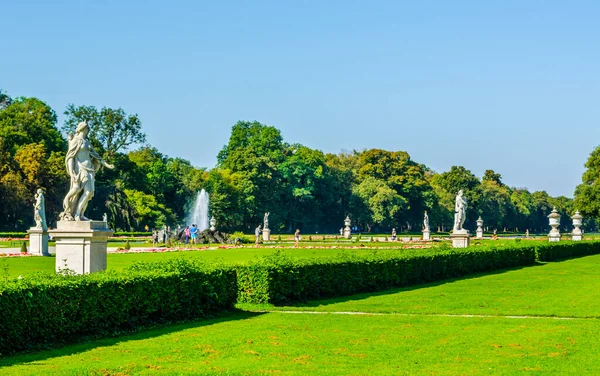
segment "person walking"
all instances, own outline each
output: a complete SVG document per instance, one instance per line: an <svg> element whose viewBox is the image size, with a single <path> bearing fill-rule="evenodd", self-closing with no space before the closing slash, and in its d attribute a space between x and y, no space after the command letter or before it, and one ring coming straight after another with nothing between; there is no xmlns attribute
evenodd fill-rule
<svg viewBox="0 0 600 376"><path fill-rule="evenodd" d="M184 231L185 239L185 244L188 244L189 242L190 236L191 234L189 225L188 227L187 225Z"/></svg>
<svg viewBox="0 0 600 376"><path fill-rule="evenodd" d="M300 234L300 230L298 229L297 228L294 235L295 241L295 247L298 248L299 246L299 242L301 237Z"/></svg>
<svg viewBox="0 0 600 376"><path fill-rule="evenodd" d="M190 229L190 233L191 239L192 244L196 244L197 235L198 231L198 229L194 223Z"/></svg>
<svg viewBox="0 0 600 376"><path fill-rule="evenodd" d="M260 236L261 232L262 232L260 223L257 228L255 230L255 246L257 247L259 246Z"/></svg>
<svg viewBox="0 0 600 376"><path fill-rule="evenodd" d="M158 246L158 236L159 238L158 230L154 228L152 238L154 247Z"/></svg>

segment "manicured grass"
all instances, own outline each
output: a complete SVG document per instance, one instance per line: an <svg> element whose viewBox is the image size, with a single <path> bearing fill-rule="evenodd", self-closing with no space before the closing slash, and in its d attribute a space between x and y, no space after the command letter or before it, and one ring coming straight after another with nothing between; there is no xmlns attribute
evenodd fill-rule
<svg viewBox="0 0 600 376"><path fill-rule="evenodd" d="M445 375L468 374L513 374L526 371L547 374L590 374L598 370L599 355L597 343L600 339L599 322L590 319L567 322L549 319L517 319L495 318L320 315L272 313L261 315L242 313L224 318L168 327L114 339L106 339L30 355L22 355L0 360L0 372L4 375L59 375L192 374L369 374L440 374Z"/></svg>
<svg viewBox="0 0 600 376"><path fill-rule="evenodd" d="M220 249L173 252L143 253L113 254L107 254L107 264L109 270L120 270L138 261L151 262L180 257L187 258L203 259L209 262L223 262L228 264L249 262L253 258L272 254L279 251L291 257L298 258L306 258L334 256L343 252L370 252L366 249L345 250L340 248L324 248L320 249L310 248L294 248L288 247L284 249L274 248L255 248L246 246L242 248ZM52 273L55 267L55 257L18 257L4 258L0 257L0 280L7 275L12 278L20 275L24 276L35 272ZM393 250L378 250L382 252L399 252L398 248Z"/></svg>
<svg viewBox="0 0 600 376"><path fill-rule="evenodd" d="M500 374L598 374L600 370L600 323L598 319L600 310L600 255L553 263L373 294L361 294L343 298L317 301L291 307L276 307L265 305L238 305L240 309L270 311L266 313L242 311L214 319L164 327L128 336L98 340L32 354L24 354L0 359L0 375L48 375L179 374L396 374L477 375ZM314 312L287 313L280 310L310 310ZM528 315L528 318L508 318L507 315ZM349 311L368 313L351 315L338 313ZM492 315L487 317L467 315Z"/></svg>

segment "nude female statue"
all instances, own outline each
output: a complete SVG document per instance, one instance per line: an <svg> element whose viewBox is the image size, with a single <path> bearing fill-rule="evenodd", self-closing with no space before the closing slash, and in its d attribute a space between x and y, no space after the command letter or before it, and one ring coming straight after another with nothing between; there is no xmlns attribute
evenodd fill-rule
<svg viewBox="0 0 600 376"><path fill-rule="evenodd" d="M95 173L103 166L113 170L114 166L104 161L101 157L94 149L88 138L88 135L90 130L87 122L80 122L76 129L76 134L69 141L68 151L65 160L67 171L70 177L70 189L63 201L63 207L64 211L60 214L60 219L67 221L85 221L90 220L83 216L88 204L94 194L95 188Z"/></svg>
<svg viewBox="0 0 600 376"><path fill-rule="evenodd" d="M455 201L455 212L454 231L462 231L464 223L466 219L466 215L467 203L466 198L463 197L463 192L464 191L460 190L457 195Z"/></svg>
<svg viewBox="0 0 600 376"><path fill-rule="evenodd" d="M47 226L45 212L45 200L44 195L42 189L38 189L35 195L34 212L34 219L36 223L36 228L40 228L47 231Z"/></svg>

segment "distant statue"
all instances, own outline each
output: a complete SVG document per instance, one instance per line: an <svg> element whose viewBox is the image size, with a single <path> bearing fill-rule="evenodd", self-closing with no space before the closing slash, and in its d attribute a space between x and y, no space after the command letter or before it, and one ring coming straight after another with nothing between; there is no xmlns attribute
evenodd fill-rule
<svg viewBox="0 0 600 376"><path fill-rule="evenodd" d="M105 212L103 215L103 221L107 223L107 215Z"/></svg>
<svg viewBox="0 0 600 376"><path fill-rule="evenodd" d="M343 236L344 232L344 228L340 228L340 236Z"/></svg>
<svg viewBox="0 0 600 376"><path fill-rule="evenodd" d="M47 230L47 226L45 212L45 200L44 195L42 189L38 189L35 195L34 212L34 219L36 224L35 228L40 228L45 231Z"/></svg>
<svg viewBox="0 0 600 376"><path fill-rule="evenodd" d="M424 223L423 221L424 226L424 230L430 231L429 230L429 218L426 210L424 213Z"/></svg>
<svg viewBox="0 0 600 376"><path fill-rule="evenodd" d="M263 227L265 230L269 229L268 224L269 224L268 220L269 222L269 217L270 213L268 212L266 212L264 216L264 223Z"/></svg>
<svg viewBox="0 0 600 376"><path fill-rule="evenodd" d="M454 227L454 231L464 231L463 226L465 222L466 218L467 203L466 199L463 195L463 191L461 190L457 194L455 201L455 212Z"/></svg>
<svg viewBox="0 0 600 376"><path fill-rule="evenodd" d="M87 206L94 194L95 188L95 173L103 166L113 170L114 166L105 162L99 154L94 149L88 138L90 128L86 122L80 122L77 127L75 135L69 140L68 147L68 151L65 158L66 169L70 178L70 189L63 201L63 211L60 215L60 219L66 221L85 221L89 220L84 215Z"/></svg>

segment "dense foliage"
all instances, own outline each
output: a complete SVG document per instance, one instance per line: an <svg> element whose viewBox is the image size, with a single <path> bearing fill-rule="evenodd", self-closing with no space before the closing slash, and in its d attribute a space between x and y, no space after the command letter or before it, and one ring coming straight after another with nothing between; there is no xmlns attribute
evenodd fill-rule
<svg viewBox="0 0 600 376"><path fill-rule="evenodd" d="M125 271L96 273L82 276L49 276L29 277L5 282L0 285L0 354L74 341L86 336L105 335L138 328L150 324L196 318L213 313L232 309L236 299L236 275L233 269L226 267L213 268L182 260L173 260L157 264L138 264Z"/></svg>
<svg viewBox="0 0 600 376"><path fill-rule="evenodd" d="M375 149L337 154L326 154L303 145L286 143L277 128L256 122L239 122L233 126L229 141L219 153L217 166L209 171L194 166L187 160L167 156L148 144L138 115L129 115L122 109L67 105L65 122L59 131L56 114L48 105L36 98L13 98L0 91L0 203L0 231L23 231L33 224L33 194L39 186L46 191L47 220L52 227L62 208L62 199L68 187L68 179L65 169L66 133L72 132L78 122L85 120L92 126L91 141L104 158L117 167L113 170L103 169L97 174L96 193L88 208L88 217L99 218L107 212L110 227L122 231L146 231L165 225L184 225L197 191L204 188L210 193L211 211L221 230L251 232L262 220L264 212L270 212L270 227L273 233L292 232L298 227L304 233L337 232L348 214L361 231L389 231L393 226L399 231L421 231L424 210L428 211L433 230L447 231L453 223L454 197L459 189L463 189L469 202L468 218L465 227L474 230L476 218L482 215L486 229L541 232L548 231L548 215L554 206L563 216L563 231L570 228L569 216L574 212L573 200L565 197L551 197L544 191L531 193L526 188L512 188L504 184L500 174L488 169L481 179L463 166L453 166L448 172L438 173L411 159L407 152ZM589 161L584 184L578 188L578 209L594 217L598 217L597 203L593 202L597 181L594 154ZM596 228L595 221L588 219L585 226L588 231Z"/></svg>

